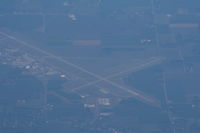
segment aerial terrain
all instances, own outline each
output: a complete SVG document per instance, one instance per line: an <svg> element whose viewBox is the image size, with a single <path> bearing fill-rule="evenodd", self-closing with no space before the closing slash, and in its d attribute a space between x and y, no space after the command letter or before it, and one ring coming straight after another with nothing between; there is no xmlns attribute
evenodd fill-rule
<svg viewBox="0 0 200 133"><path fill-rule="evenodd" d="M0 133L200 133L200 9L198 0L121 0L4 0L0 0Z"/></svg>

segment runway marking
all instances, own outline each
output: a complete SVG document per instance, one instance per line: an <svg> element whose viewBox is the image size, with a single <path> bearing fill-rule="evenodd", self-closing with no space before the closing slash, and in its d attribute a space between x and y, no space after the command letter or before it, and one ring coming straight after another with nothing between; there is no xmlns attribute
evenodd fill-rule
<svg viewBox="0 0 200 133"><path fill-rule="evenodd" d="M98 75L87 70L86 69L79 66L68 61L63 59L63 58L57 56L42 49L34 46L26 42L16 38L16 37L10 35L2 32L0 32L0 34L6 36L6 37L16 41L16 42L20 43L25 46L37 51L44 54L57 60L64 63L65 64L77 69L78 70L90 75L91 76L100 80L105 81L105 82L110 84L133 95L136 98L138 98L144 101L145 102L147 102L156 106L160 106L161 105L157 105L157 103L154 98L149 96L147 98L147 95L144 96L144 94L140 94L137 92L133 90L128 89L125 87L111 81L105 78Z"/></svg>
<svg viewBox="0 0 200 133"><path fill-rule="evenodd" d="M157 59L153 60L147 63L142 64L138 66L136 66L132 68L122 71L118 73L116 73L112 75L110 75L106 77L103 78L106 79L114 78L125 73L127 73L133 71L138 71L136 70L141 69L145 67L150 65L154 65L160 62L162 60L160 59L155 60ZM92 85L94 85L102 81L101 79L95 81L89 82L88 83L78 87L77 87L72 90L75 90L85 87Z"/></svg>

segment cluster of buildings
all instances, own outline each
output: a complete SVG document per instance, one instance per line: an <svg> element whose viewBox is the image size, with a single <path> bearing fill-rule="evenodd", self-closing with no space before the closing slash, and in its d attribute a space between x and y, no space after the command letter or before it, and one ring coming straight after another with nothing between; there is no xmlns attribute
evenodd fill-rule
<svg viewBox="0 0 200 133"><path fill-rule="evenodd" d="M20 48L15 48L14 46L11 48L5 46L4 48L2 45L0 53L0 59L2 64L10 65L13 66L24 69L24 73L29 75L33 75L41 79L47 80L53 78L53 77L57 77L69 79L69 77L61 71L54 67L46 63L44 63L45 57L38 57L41 55L34 55L24 51L23 53L22 51L24 50L20 50ZM11 41L10 43L12 43Z"/></svg>

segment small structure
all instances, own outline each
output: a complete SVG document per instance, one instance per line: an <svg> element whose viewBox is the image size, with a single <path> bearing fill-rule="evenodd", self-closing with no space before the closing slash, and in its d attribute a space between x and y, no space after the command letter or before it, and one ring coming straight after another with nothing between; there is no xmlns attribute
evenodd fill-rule
<svg viewBox="0 0 200 133"><path fill-rule="evenodd" d="M84 104L84 107L87 108L92 108L96 107L95 104Z"/></svg>
<svg viewBox="0 0 200 133"><path fill-rule="evenodd" d="M100 116L108 116L112 115L112 112L102 112L101 111Z"/></svg>
<svg viewBox="0 0 200 133"><path fill-rule="evenodd" d="M98 101L99 104L102 105L108 106L111 105L110 100L109 98L99 98Z"/></svg>
<svg viewBox="0 0 200 133"><path fill-rule="evenodd" d="M68 14L68 16L71 20L76 21L77 19L75 14Z"/></svg>
<svg viewBox="0 0 200 133"><path fill-rule="evenodd" d="M62 78L65 78L66 76L67 75L63 74L59 76Z"/></svg>

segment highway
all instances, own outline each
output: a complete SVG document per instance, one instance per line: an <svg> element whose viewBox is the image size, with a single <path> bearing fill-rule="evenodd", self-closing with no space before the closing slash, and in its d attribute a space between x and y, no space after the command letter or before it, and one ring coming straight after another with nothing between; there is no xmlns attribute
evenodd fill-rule
<svg viewBox="0 0 200 133"><path fill-rule="evenodd" d="M151 0L151 6L153 18L155 26L155 37L156 41L157 53L159 57L161 54L160 38L159 33L159 29L156 19L157 14L155 4L155 0ZM162 75L163 79L163 89L165 100L165 102L167 106L167 114L171 124L173 128L173 133L176 133L176 126L174 125L174 121L169 108L169 100L167 92L167 88L165 72L164 71ZM183 66L184 64L184 60L181 52L180 50L179 55L183 63ZM184 70L185 70L185 66L184 65Z"/></svg>

